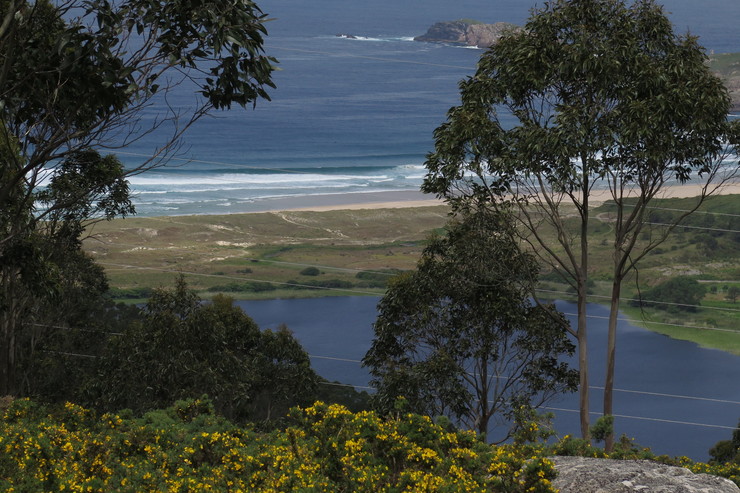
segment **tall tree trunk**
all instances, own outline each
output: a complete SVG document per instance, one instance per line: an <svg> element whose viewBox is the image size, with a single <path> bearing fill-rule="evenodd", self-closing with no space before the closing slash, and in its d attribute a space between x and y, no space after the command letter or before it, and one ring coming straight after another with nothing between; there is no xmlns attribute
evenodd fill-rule
<svg viewBox="0 0 740 493"><path fill-rule="evenodd" d="M579 377L579 403L581 434L582 438L588 440L590 436L589 394L588 361L587 331L586 316L586 302L585 291L583 296L580 295L581 288L579 285L578 308L578 327L577 331L578 351ZM585 290L585 282L583 288Z"/></svg>
<svg viewBox="0 0 740 493"><path fill-rule="evenodd" d="M578 329L577 333L579 357L580 394L579 399L580 422L582 439L590 440L590 433L589 394L587 328L587 289L589 258L588 233L589 219L589 174L584 171L582 180L581 217L580 246L580 266L576 268L577 277L578 315ZM589 162L589 155L585 150L581 155L581 161L585 168Z"/></svg>
<svg viewBox="0 0 740 493"><path fill-rule="evenodd" d="M613 415L613 395L615 364L616 342L616 333L618 314L620 302L619 298L621 290L621 277L615 276L613 283L611 298L610 311L608 323L608 335L606 361L606 373L604 389L604 398L603 415ZM610 453L613 450L614 442L614 433L612 429L605 438L605 450Z"/></svg>
<svg viewBox="0 0 740 493"><path fill-rule="evenodd" d="M0 395L14 395L14 389L12 383L14 379L13 371L14 365L14 343L13 330L10 326L7 319L4 317L0 323L2 334L2 345L0 348Z"/></svg>
<svg viewBox="0 0 740 493"><path fill-rule="evenodd" d="M2 293L0 297L0 333L2 338L0 341L0 396L11 395L16 395L15 382L15 367L16 343L15 339L16 323L16 300L13 291L13 273L7 271L10 269L4 269L0 274L0 282L2 286Z"/></svg>

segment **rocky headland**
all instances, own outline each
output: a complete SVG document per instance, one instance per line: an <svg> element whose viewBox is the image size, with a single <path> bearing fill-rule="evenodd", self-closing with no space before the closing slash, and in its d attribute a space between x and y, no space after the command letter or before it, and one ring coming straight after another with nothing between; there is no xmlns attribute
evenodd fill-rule
<svg viewBox="0 0 740 493"><path fill-rule="evenodd" d="M429 28L425 34L414 38L415 41L459 44L483 48L487 48L494 44L501 36L504 33L511 30L518 30L522 28L510 23L500 22L492 24L486 24L473 21L463 20L456 21L442 22L436 23Z"/></svg>
<svg viewBox="0 0 740 493"><path fill-rule="evenodd" d="M487 48L491 46L506 32L512 30L516 31L522 28L514 24L502 22L487 24L471 20L461 20L441 22L436 23L429 28L425 34L415 37L414 41L441 43L449 43L481 48ZM740 54L736 53L712 55L710 59L710 65L713 71L722 78L730 93L733 105L733 111L740 111ZM355 37L346 35L337 35L343 37Z"/></svg>

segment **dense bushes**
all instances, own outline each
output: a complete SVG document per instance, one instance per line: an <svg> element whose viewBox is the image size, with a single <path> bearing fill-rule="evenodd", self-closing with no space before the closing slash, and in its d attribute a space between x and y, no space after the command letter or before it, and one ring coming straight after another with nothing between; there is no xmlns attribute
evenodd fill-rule
<svg viewBox="0 0 740 493"><path fill-rule="evenodd" d="M92 412L72 404L46 410L27 400L13 401L0 419L0 445L5 453L0 456L0 489L7 491L170 491L351 491L355 492L402 491L484 491L549 493L555 473L552 462L543 457L522 455L515 446L492 447L480 442L472 432L448 432L427 417L409 414L385 420L370 412L352 413L342 406L317 403L308 409L292 409L290 426L266 435L243 429L213 415L212 405L202 400L180 402L166 411L154 411L137 420L109 413L98 418Z"/></svg>
<svg viewBox="0 0 740 493"><path fill-rule="evenodd" d="M441 491L492 491L504 493L554 493L551 481L557 474L547 454L606 457L603 451L580 439L566 437L551 446L521 442L502 446L488 446L470 432L453 432L423 416L403 413L383 420L373 412L352 413L342 406L317 403L307 409L291 409L288 426L266 434L236 426L214 414L213 404L202 399L182 401L165 410L154 410L137 419L126 413L100 415L71 403L46 408L26 399L0 402L0 491L45 491L128 492L151 491L311 491L318 492ZM617 458L646 458L686 467L695 472L721 475L738 483L739 466L695 463L686 458L655 457L647 451L626 445ZM528 429L538 435L534 422Z"/></svg>
<svg viewBox="0 0 740 493"><path fill-rule="evenodd" d="M240 283L235 282L224 285L218 285L207 288L207 291L212 292L232 293L239 292L262 292L273 291L277 289L273 284L266 282L248 282Z"/></svg>
<svg viewBox="0 0 740 493"><path fill-rule="evenodd" d="M135 322L118 337L111 339L99 360L97 375L89 381L86 395L105 411L131 407L137 413L168 405L177 399L192 398L208 392L219 413L236 420L268 420L285 414L290 406L312 402L318 378L311 368L308 355L285 327L276 331L260 330L256 323L227 297L218 294L209 304L204 304L187 286L181 276L173 290L157 289L147 304L143 320Z"/></svg>
<svg viewBox="0 0 740 493"><path fill-rule="evenodd" d="M695 312L705 294L706 289L697 280L683 276L679 276L670 279L650 289L644 290L640 295L640 300L632 302L634 306L638 306L655 307L663 310L675 312L682 311Z"/></svg>

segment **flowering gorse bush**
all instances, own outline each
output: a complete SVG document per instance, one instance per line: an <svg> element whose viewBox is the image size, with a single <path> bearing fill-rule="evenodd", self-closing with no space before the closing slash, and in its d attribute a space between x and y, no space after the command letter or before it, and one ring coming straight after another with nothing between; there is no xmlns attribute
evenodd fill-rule
<svg viewBox="0 0 740 493"><path fill-rule="evenodd" d="M99 415L73 404L47 408L25 399L13 400L0 415L0 491L17 492L56 491L86 492L203 491L401 492L429 491L442 492L475 491L551 493L555 491L551 483L557 473L547 455L553 453L604 456L603 452L569 436L550 447L541 442L494 446L486 445L472 432L452 431L424 416L399 412L395 417L383 418L372 412L351 413L345 407L317 402L311 407L291 410L288 428L265 434L237 426L213 414L213 406L206 400L183 401L166 410L155 411L136 419L125 413ZM738 481L738 465L711 465L695 463L685 458L652 458ZM534 422L523 429L521 437L543 435ZM639 451L643 459L647 452Z"/></svg>
<svg viewBox="0 0 740 493"><path fill-rule="evenodd" d="M550 482L555 476L553 465L547 458L522 456L515 446L494 447L482 443L473 432L449 432L426 417L408 414L385 420L371 412L352 413L342 406L319 403L305 409L292 409L288 428L265 435L238 427L212 414L212 407L202 401L184 401L165 411L156 411L137 419L111 414L99 416L72 403L58 408L46 408L24 399L13 401L4 411L0 423L0 491L77 491L81 492L142 491L448 491L554 492Z"/></svg>

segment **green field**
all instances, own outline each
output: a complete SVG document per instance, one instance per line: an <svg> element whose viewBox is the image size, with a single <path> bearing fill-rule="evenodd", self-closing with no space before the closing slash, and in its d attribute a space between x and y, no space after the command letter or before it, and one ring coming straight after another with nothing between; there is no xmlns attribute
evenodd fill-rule
<svg viewBox="0 0 740 493"><path fill-rule="evenodd" d="M184 274L189 284L206 298L220 291L239 299L251 299L359 295L382 295L386 280L399 271L414 268L428 236L444 227L449 211L445 206L416 208L351 210L322 212L279 212L235 215L134 218L97 223L85 244L87 250L105 267L115 297L133 302L145 299L152 288L171 285L178 272ZM728 287L740 285L740 217L736 214L740 196L727 195L712 198L664 243L640 263L638 274L624 283L623 298L637 298L640 292L674 276L687 276L707 286L707 293L697 311L691 313L630 307L629 300L622 303L623 313L636 323L671 336L740 354L740 304L726 300ZM593 303L606 303L611 288L609 267L611 263L609 214L611 206L607 203L595 209L590 241L593 252L590 275L594 281L591 294ZM550 273L543 272L542 297L571 300L568 287ZM672 211L686 206L684 199L667 199L657 204L655 221L667 220Z"/></svg>

